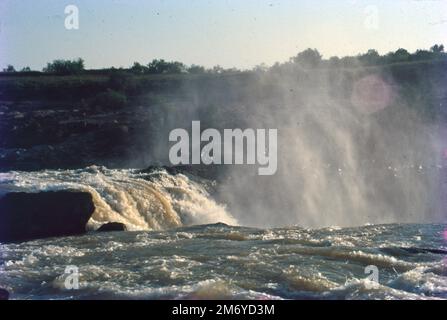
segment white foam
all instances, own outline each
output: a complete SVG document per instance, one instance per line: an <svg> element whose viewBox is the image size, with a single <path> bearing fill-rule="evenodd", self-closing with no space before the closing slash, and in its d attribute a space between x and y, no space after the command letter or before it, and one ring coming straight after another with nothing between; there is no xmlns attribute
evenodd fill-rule
<svg viewBox="0 0 447 320"><path fill-rule="evenodd" d="M101 167L94 166L81 170L47 170L39 172L12 172L0 175L0 192L21 191L33 192L71 189L89 192L93 197L96 209L88 225L90 229L95 229L107 222L120 222L126 224L129 230L161 230L176 227L192 225L216 223L220 222L231 225L238 225L237 221L226 211L225 207L215 202L210 196L205 187L181 174L173 176L164 171L160 171L155 174L147 175L141 174L134 170L111 170Z"/></svg>

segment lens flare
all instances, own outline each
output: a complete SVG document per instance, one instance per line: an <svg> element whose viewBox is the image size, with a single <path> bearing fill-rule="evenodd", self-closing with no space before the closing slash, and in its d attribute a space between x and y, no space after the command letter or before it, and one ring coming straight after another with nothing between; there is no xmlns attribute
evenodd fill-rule
<svg viewBox="0 0 447 320"><path fill-rule="evenodd" d="M358 108L362 113L371 114L379 111L388 107L391 103L393 98L393 94L391 86L383 80L380 76L376 75L370 75L361 79L355 83L352 94L351 99L352 104Z"/></svg>

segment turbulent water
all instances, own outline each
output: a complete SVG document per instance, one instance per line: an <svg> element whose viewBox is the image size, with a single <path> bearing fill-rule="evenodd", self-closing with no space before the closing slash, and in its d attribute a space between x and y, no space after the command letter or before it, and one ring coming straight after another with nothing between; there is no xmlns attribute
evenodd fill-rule
<svg viewBox="0 0 447 320"><path fill-rule="evenodd" d="M185 299L431 299L447 299L447 224L403 224L373 225L351 228L308 229L295 227L265 229L242 227L224 206L212 200L213 184L207 180L181 174L171 175L162 170L143 172L135 170L109 170L98 166L85 169L68 171L12 172L0 174L0 192L72 189L88 191L93 195L96 210L88 225L90 231L85 236L36 240L19 244L0 244L0 287L10 290L12 299ZM97 233L93 230L108 221L124 222L131 231L115 233ZM68 275L65 271L68 266L76 266L80 274L78 290L67 290L66 283Z"/></svg>
<svg viewBox="0 0 447 320"><path fill-rule="evenodd" d="M216 203L209 194L209 190L213 187L211 182L195 177L195 181L182 174L172 175L163 170L154 170L149 173L143 173L137 170L110 170L103 167L92 166L86 169L32 172L20 172L0 173L0 193L11 191L25 191L29 192L63 190L70 189L91 192L96 209L92 218L89 223L89 229L95 229L106 222L120 222L126 224L129 230L160 230L175 227L220 222L232 225L238 224L236 220L227 212L223 206Z"/></svg>
<svg viewBox="0 0 447 320"><path fill-rule="evenodd" d="M443 239L444 225L380 225L346 229L329 228L316 230L293 228L262 230L216 224L161 231L98 234L92 233L84 236L33 241L25 244L0 245L0 286L10 290L14 299L114 299L214 299L240 298L259 299L420 299L447 298L447 278L446 243ZM69 265L78 266L80 275L79 290L67 290L65 268ZM377 266L379 283L366 279L365 268L370 265Z"/></svg>

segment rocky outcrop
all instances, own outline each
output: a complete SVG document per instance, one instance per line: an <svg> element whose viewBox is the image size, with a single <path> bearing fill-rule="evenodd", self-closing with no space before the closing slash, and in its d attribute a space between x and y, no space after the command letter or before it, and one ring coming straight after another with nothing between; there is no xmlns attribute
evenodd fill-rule
<svg viewBox="0 0 447 320"><path fill-rule="evenodd" d="M154 134L148 131L151 119L147 109L134 106L108 112L93 110L89 107L62 101L57 102L50 99L45 101L11 102L0 101L0 170L5 171L13 170L28 171L35 171L45 169L70 169L86 167L93 164L113 168L121 168L126 166L143 167L147 164L145 159L151 147L148 143L141 140L142 136L150 137Z"/></svg>
<svg viewBox="0 0 447 320"><path fill-rule="evenodd" d="M104 232L121 231L127 231L127 228L125 224L116 222L112 222L103 225L96 231L100 232Z"/></svg>
<svg viewBox="0 0 447 320"><path fill-rule="evenodd" d="M0 242L15 242L50 237L76 235L85 233L87 223L95 209L91 194L84 192L60 191L58 192L22 193L9 193L0 199Z"/></svg>

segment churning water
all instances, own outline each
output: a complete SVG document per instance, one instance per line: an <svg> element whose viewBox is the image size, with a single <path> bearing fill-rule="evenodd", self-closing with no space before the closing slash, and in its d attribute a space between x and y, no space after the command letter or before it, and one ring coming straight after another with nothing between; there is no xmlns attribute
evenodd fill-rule
<svg viewBox="0 0 447 320"><path fill-rule="evenodd" d="M420 299L447 298L447 248L443 235L446 225L375 225L347 229L329 228L314 230L295 227L268 230L229 226L224 224L214 224L161 231L131 232L101 234L93 233L84 236L32 241L24 244L0 245L0 285L12 291L12 298L21 299L229 299L292 299L299 298L330 299ZM66 290L64 284L67 276L64 272L67 265L79 266L79 290ZM366 279L365 268L370 265L376 266L379 272L379 283Z"/></svg>
<svg viewBox="0 0 447 320"><path fill-rule="evenodd" d="M196 182L183 175L171 175L163 170L155 170L149 173L143 173L137 170L110 170L103 167L92 166L86 169L74 170L48 170L37 172L13 172L0 174L0 192L13 191L25 191L30 192L64 190L69 189L89 192L92 196L96 209L92 218L89 223L89 229L95 229L106 222L118 222L126 224L129 230L161 230L174 227L220 222L232 225L238 224L236 220L227 212L223 206L216 203L209 194L209 189L213 187L211 182L196 178Z"/></svg>
<svg viewBox="0 0 447 320"><path fill-rule="evenodd" d="M307 298L322 299L427 299L447 298L447 226L443 224L395 224L342 228L307 229L295 226L267 229L242 227L224 206L215 201L211 195L214 186L207 180L181 174L171 175L163 170L144 172L133 170L109 170L98 166L80 170L43 171L30 173L12 172L0 174L1 192L71 189L89 191L92 195L97 209L88 225L90 231L85 236L46 239L17 244L0 244L0 287L10 290L12 299L210 299L216 298L283 299ZM102 224L111 221L126 223L131 232L97 233L92 231ZM79 290L67 290L65 285L67 265L80 268ZM378 271L378 282L368 280L364 269L373 265Z"/></svg>

